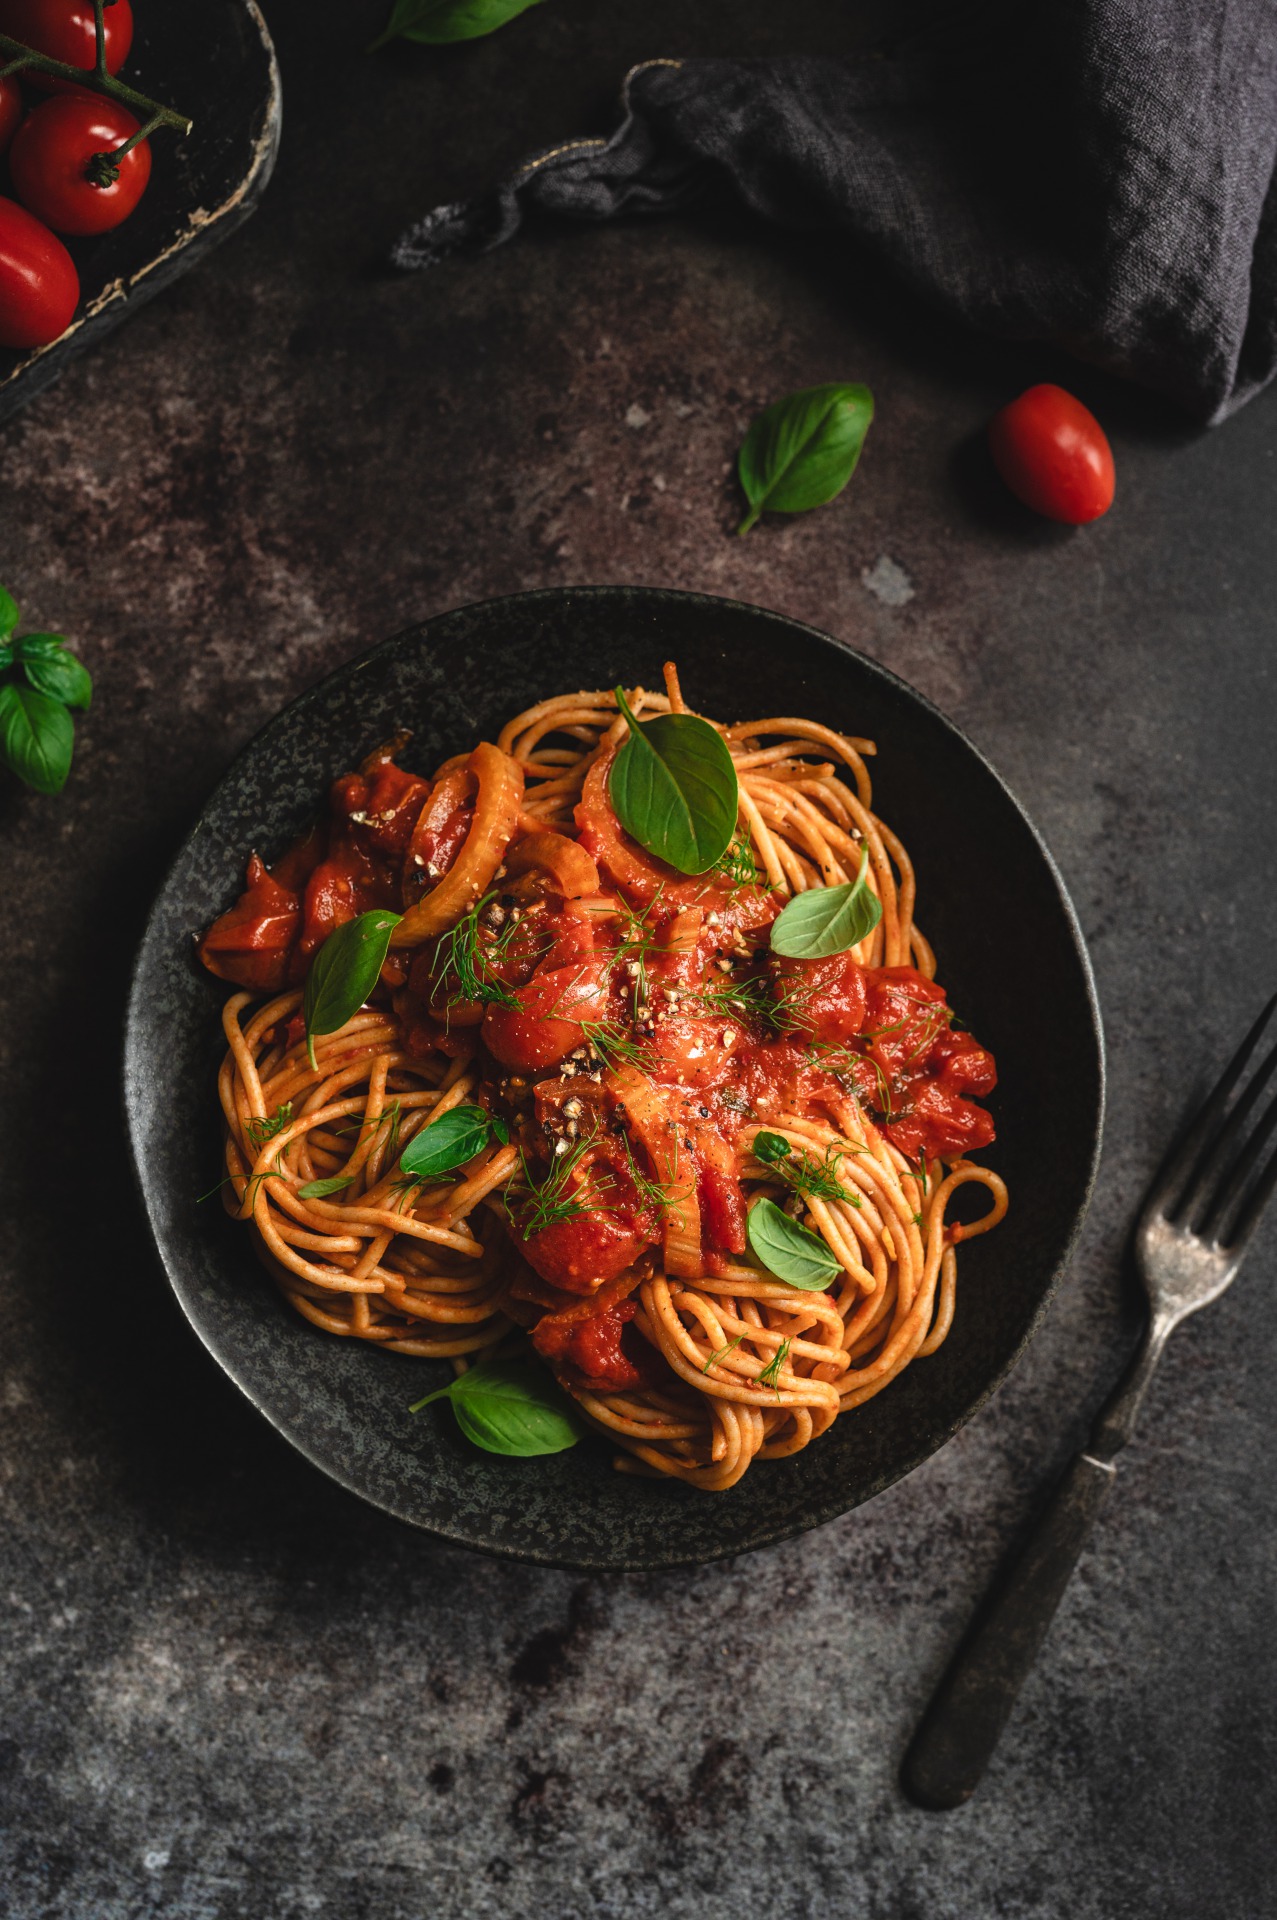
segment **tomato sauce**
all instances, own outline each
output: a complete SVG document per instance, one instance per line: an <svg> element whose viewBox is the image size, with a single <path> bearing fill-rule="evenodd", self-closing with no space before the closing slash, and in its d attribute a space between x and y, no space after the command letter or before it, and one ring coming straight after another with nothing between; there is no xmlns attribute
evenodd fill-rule
<svg viewBox="0 0 1277 1920"><path fill-rule="evenodd" d="M722 1272L746 1252L746 1202L738 1171L740 1131L797 1110L837 1122L851 1095L909 1160L962 1157L994 1139L993 1120L979 1101L997 1085L994 1057L954 1019L943 989L912 967L862 968L849 953L810 963L771 956L768 931L783 902L764 885L676 875L626 837L607 805L600 760L586 777L572 858L542 832L521 858L516 836L491 891L458 927L387 965L378 993L391 996L407 1045L479 1055L484 1102L503 1116L532 1176L505 1196L520 1265L510 1295L538 1350L577 1389L619 1391L671 1376L635 1326L635 1291L652 1270ZM220 977L268 994L299 982L327 933L372 906L404 910L437 883L461 854L474 812L475 778L463 767L448 768L434 784L400 771L386 749L332 786L327 816L270 871L253 855L241 898L204 936L200 957ZM597 868L601 885L588 899L564 897L570 891Z"/></svg>

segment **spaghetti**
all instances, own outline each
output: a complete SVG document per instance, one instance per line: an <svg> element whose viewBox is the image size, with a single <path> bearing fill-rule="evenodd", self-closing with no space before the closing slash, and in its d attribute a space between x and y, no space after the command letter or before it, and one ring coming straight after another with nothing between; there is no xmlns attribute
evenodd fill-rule
<svg viewBox="0 0 1277 1920"><path fill-rule="evenodd" d="M954 1021L914 915L915 879L905 848L872 810L868 742L805 719L774 716L721 728L739 778L739 836L716 869L691 879L663 865L623 831L608 798L608 771L627 731L612 693L584 692L542 701L425 781L398 768L399 738L333 785L328 817L270 871L253 855L242 899L204 935L204 964L239 987L223 1008L228 1051L220 1075L228 1207L253 1228L261 1255L291 1305L317 1328L458 1368L532 1343L594 1427L617 1444L620 1469L673 1476L712 1491L734 1486L753 1461L794 1454L946 1339L954 1311L958 1243L998 1224L1008 1203L1001 1177L969 1157L994 1136L979 1096L995 1085L993 1057ZM301 986L311 957L335 926L380 905L402 914L372 1000L307 1056ZM865 851L882 918L857 948L822 960L782 960L769 949L771 925L793 894L854 879ZM800 1290L748 1257L748 1209L766 1197L820 1238L838 1268L825 1290ZM400 1167L408 1143L460 1106L484 1108L497 1124L485 1148L451 1179L422 1181ZM663 693L632 691L635 715L686 711L672 666ZM951 1218L953 1196L968 1184L987 1191L989 1207L973 1224Z"/></svg>

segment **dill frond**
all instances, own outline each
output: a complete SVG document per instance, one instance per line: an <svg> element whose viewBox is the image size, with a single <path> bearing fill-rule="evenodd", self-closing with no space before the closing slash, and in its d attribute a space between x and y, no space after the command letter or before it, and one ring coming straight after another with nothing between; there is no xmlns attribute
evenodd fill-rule
<svg viewBox="0 0 1277 1920"><path fill-rule="evenodd" d="M525 1241L535 1234L591 1211L609 1211L608 1205L596 1195L583 1194L572 1186L573 1177L586 1151L595 1144L598 1136L592 1133L568 1144L564 1153L554 1155L544 1179L537 1181L524 1150L520 1150L520 1173L515 1183L503 1193L502 1202L511 1224Z"/></svg>
<svg viewBox="0 0 1277 1920"><path fill-rule="evenodd" d="M762 875L757 863L750 836L745 832L735 838L710 870L723 874L734 886L759 886L762 881Z"/></svg>
<svg viewBox="0 0 1277 1920"><path fill-rule="evenodd" d="M787 1337L781 1343L772 1359L756 1377L757 1384L771 1387L779 1395L779 1376L781 1368L789 1353L792 1343Z"/></svg>
<svg viewBox="0 0 1277 1920"><path fill-rule="evenodd" d="M485 1005L515 1007L519 1004L512 990L492 972L493 964L504 958L519 923L508 920L499 933L492 933L481 925L481 916L491 905L496 895L489 893L481 898L439 941L431 971L434 978L441 981L451 974L457 979L459 998Z"/></svg>
<svg viewBox="0 0 1277 1920"><path fill-rule="evenodd" d="M268 1140L274 1138L293 1120L293 1102L283 1104L270 1116L249 1118L244 1124L244 1134L255 1146L260 1147Z"/></svg>

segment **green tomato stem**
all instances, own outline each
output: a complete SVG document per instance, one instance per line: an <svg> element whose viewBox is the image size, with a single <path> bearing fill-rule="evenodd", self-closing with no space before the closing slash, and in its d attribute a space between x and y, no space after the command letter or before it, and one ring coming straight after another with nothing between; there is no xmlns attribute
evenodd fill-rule
<svg viewBox="0 0 1277 1920"><path fill-rule="evenodd" d="M153 126L168 126L185 135L191 133L192 120L144 95L103 71L83 69L44 55L9 35L0 32L0 52L14 56L13 61L0 70L0 76L26 68L50 74L91 90L99 90L135 110L141 119L151 118Z"/></svg>
<svg viewBox="0 0 1277 1920"><path fill-rule="evenodd" d="M107 188L118 180L120 171L119 163L122 158L148 138L160 123L159 116L154 116L132 136L119 146L111 150L94 153L87 162L85 172L90 184L100 188Z"/></svg>

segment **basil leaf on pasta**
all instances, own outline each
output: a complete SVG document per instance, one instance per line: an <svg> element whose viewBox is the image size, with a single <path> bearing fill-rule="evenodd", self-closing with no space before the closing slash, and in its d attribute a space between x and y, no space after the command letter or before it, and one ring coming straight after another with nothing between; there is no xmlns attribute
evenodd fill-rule
<svg viewBox="0 0 1277 1920"><path fill-rule="evenodd" d="M0 759L26 784L44 795L58 794L66 783L72 760L74 740L73 722L64 704L40 690L10 682L0 685Z"/></svg>
<svg viewBox="0 0 1277 1920"><path fill-rule="evenodd" d="M629 727L629 735L617 754L609 774L609 796L620 823L640 844L685 875L705 872L720 860L735 836L738 812L738 782L734 764L724 738L705 720L687 713L662 714L642 723L635 718L620 687L615 696Z"/></svg>
<svg viewBox="0 0 1277 1920"><path fill-rule="evenodd" d="M402 38L420 44L447 44L486 36L530 8L539 0L396 0L386 28L368 50L373 52L394 38Z"/></svg>
<svg viewBox="0 0 1277 1920"><path fill-rule="evenodd" d="M298 1190L298 1197L302 1199L315 1199L324 1198L353 1184L355 1178L353 1174L333 1176L317 1180L307 1184Z"/></svg>
<svg viewBox="0 0 1277 1920"><path fill-rule="evenodd" d="M790 1159L793 1154L793 1148L783 1135L761 1128L755 1136L751 1150L755 1158L763 1164L775 1165Z"/></svg>
<svg viewBox="0 0 1277 1920"><path fill-rule="evenodd" d="M452 1171L470 1161L493 1140L508 1141L508 1128L481 1107L472 1105L453 1108L421 1129L407 1145L399 1161L401 1172L428 1180Z"/></svg>
<svg viewBox="0 0 1277 1920"><path fill-rule="evenodd" d="M801 1290L824 1290L842 1271L841 1265L821 1238L791 1218L770 1198L762 1198L754 1203L748 1215L747 1234L750 1247L763 1266L778 1278Z"/></svg>
<svg viewBox="0 0 1277 1920"><path fill-rule="evenodd" d="M543 1367L528 1362L490 1362L478 1364L440 1390L411 1405L414 1413L442 1398L450 1400L461 1433L474 1444L489 1452L515 1457L532 1457L560 1452L576 1444L582 1430L570 1402Z"/></svg>
<svg viewBox="0 0 1277 1920"><path fill-rule="evenodd" d="M303 1015L311 1065L315 1066L314 1035L336 1032L363 1006L379 977L393 930L401 916L387 910L371 910L333 931L315 956L307 976L303 1002Z"/></svg>
<svg viewBox="0 0 1277 1920"><path fill-rule="evenodd" d="M772 925L771 950L785 957L804 959L830 958L855 946L874 930L882 917L881 901L867 882L868 848L863 851L856 880L834 887L814 887L791 898Z"/></svg>
<svg viewBox="0 0 1277 1920"><path fill-rule="evenodd" d="M844 488L855 471L874 412L872 392L862 384L828 384L796 392L765 409L752 424L738 453L738 475L750 508L737 530L740 535L749 531L764 511L801 512L827 503Z"/></svg>

